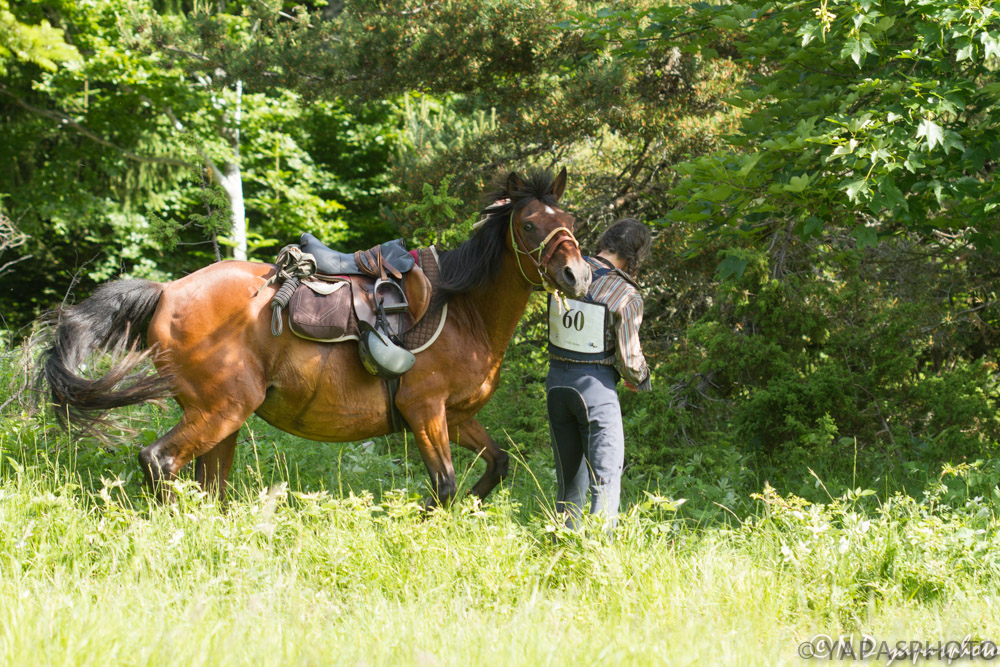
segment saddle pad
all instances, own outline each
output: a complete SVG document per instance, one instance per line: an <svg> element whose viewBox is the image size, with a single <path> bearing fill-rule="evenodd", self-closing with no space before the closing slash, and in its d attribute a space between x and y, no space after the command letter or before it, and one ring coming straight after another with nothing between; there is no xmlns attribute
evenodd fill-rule
<svg viewBox="0 0 1000 667"><path fill-rule="evenodd" d="M447 316L447 303L445 302L431 308L413 327L401 337L402 346L412 352L420 352L434 342L440 334ZM418 264L430 282L434 291L440 282L440 273L436 250L432 247L418 249Z"/></svg>

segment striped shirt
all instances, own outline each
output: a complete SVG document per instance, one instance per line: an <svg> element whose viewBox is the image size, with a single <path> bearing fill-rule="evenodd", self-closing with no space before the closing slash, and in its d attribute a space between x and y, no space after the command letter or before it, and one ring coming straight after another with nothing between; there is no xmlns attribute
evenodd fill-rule
<svg viewBox="0 0 1000 667"><path fill-rule="evenodd" d="M594 279L588 291L588 297L595 302L606 304L612 316L613 326L606 333L606 349L615 349L614 357L599 363L614 366L625 380L637 386L643 383L650 375L641 347L638 333L643 317L643 300L633 281L623 272L617 269L611 271ZM610 268L607 264L593 257L584 257L593 270ZM551 358L566 361L570 360L552 353Z"/></svg>

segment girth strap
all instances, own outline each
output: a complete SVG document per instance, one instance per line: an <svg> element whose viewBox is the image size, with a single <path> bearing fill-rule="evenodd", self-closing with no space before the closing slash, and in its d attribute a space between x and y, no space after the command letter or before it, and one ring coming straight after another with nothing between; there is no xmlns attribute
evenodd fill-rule
<svg viewBox="0 0 1000 667"><path fill-rule="evenodd" d="M406 429L407 425L395 403L396 396L400 385L400 377L385 380L388 392L388 400L392 431L394 433L400 432Z"/></svg>

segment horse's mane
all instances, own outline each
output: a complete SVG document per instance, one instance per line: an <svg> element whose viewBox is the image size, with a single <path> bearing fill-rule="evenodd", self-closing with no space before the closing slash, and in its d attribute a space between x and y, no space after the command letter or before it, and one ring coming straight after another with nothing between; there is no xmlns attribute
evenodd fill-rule
<svg viewBox="0 0 1000 667"><path fill-rule="evenodd" d="M437 287L442 298L466 292L490 283L495 279L502 262L511 213L524 207L533 199L537 199L548 205L555 206L557 200L549 193L554 177L546 170L531 170L523 182L523 187L510 191L507 178L498 179L491 190L484 197L484 213L486 220L467 240L454 249L441 252L439 256L440 276L441 282ZM502 205L494 205L494 202L506 200Z"/></svg>

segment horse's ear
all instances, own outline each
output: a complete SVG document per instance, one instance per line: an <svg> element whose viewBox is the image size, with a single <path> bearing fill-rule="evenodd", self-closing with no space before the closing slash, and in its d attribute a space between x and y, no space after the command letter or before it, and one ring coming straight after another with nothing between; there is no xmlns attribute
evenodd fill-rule
<svg viewBox="0 0 1000 667"><path fill-rule="evenodd" d="M567 169L564 167L557 176L549 190L549 193L558 201L564 193L566 185L567 175Z"/></svg>
<svg viewBox="0 0 1000 667"><path fill-rule="evenodd" d="M516 172L510 172L507 179L507 196L513 198L512 196L515 192L522 191L525 186L524 182Z"/></svg>

